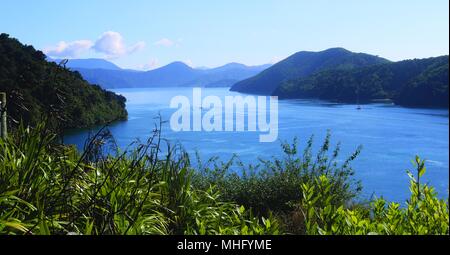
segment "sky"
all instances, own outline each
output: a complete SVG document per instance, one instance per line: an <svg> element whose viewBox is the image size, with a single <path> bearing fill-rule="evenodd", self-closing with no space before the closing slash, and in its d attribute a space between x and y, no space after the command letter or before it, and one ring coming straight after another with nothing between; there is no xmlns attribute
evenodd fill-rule
<svg viewBox="0 0 450 255"><path fill-rule="evenodd" d="M150 70L177 61L182 61L193 67L215 67L231 62L237 62L249 65L257 65L277 62L299 51L319 51L334 47L342 47L355 52L363 52L380 56L394 61L415 58L422 58L449 54L449 0L308 0L248 0L184 1L166 0L162 1L138 0L0 0L0 33L7 33L26 44L30 44L53 58L104 58L124 68Z"/></svg>

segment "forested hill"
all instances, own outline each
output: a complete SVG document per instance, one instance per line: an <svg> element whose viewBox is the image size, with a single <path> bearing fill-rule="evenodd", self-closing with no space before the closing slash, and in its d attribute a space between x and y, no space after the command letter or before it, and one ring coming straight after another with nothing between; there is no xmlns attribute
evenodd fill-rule
<svg viewBox="0 0 450 255"><path fill-rule="evenodd" d="M8 102L7 109L10 123L23 120L25 124L34 124L47 114L56 117L62 128L72 128L85 127L105 123L112 120L127 118L127 112L125 108L125 98L102 89L96 85L91 85L82 78L79 73L70 71L53 63L47 62L46 57L41 51L37 51L31 46L21 44L17 39L11 38L6 34L0 34L0 92L6 92L8 96Z"/></svg>
<svg viewBox="0 0 450 255"><path fill-rule="evenodd" d="M341 69L346 70L360 67L389 62L388 60L372 55L361 53L355 53L342 48L332 48L319 52L313 52L303 51L296 53L284 60L276 64L255 76L237 83L230 89L233 91L255 94L271 95L283 82L289 80L308 76L321 71L332 69Z"/></svg>
<svg viewBox="0 0 450 255"><path fill-rule="evenodd" d="M397 104L406 106L429 107L449 107L449 56L442 56L434 58L407 60L393 63L389 63L349 70L329 70L317 73L313 75L284 82L273 94L283 98L315 98L329 100L334 100L343 102L368 101L375 99L391 99Z"/></svg>

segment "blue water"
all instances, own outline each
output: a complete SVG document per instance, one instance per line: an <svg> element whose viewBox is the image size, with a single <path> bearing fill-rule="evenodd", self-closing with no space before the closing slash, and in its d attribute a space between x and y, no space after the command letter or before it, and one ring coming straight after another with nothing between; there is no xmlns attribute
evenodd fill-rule
<svg viewBox="0 0 450 255"><path fill-rule="evenodd" d="M290 141L295 137L299 138L300 146L304 145L312 134L315 138L315 148L319 147L328 130L332 130L332 143L342 142L342 156L349 156L360 145L364 146L361 155L354 161L353 166L356 172L355 177L361 180L364 188L362 198L370 198L373 194L398 202L402 202L409 197L407 170L412 168L411 161L416 154L428 160L425 180L435 187L440 197L447 198L449 183L449 111L444 109L427 109L407 108L384 104L376 104L364 105L362 110L358 111L355 105L336 104L313 100L281 100L279 104L279 140ZM229 159L233 154L237 154L241 160L247 163L256 163L259 157L267 159L273 156L283 156L279 141L271 143L260 143L258 132L173 132L167 122L163 127L163 137L172 142L180 142L187 151L191 153L198 151L204 161L213 155L225 160ZM174 95L184 95L192 99L192 88L154 88L150 89L119 89L114 91L127 97L128 121L117 123L110 128L119 146L124 147L138 138L143 141L150 136L156 122L155 118L160 113L164 120L169 120L171 115L176 109L169 109L169 103ZM88 130L70 131L65 138L65 142L82 146L89 132ZM238 94L229 91L225 88L202 89L203 96L214 95L221 97Z"/></svg>

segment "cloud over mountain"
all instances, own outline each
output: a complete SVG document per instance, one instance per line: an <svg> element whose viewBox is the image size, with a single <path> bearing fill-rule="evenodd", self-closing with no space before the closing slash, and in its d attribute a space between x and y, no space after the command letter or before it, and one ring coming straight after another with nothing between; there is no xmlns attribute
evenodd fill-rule
<svg viewBox="0 0 450 255"><path fill-rule="evenodd" d="M53 57L66 58L71 58L80 56L80 55L88 50L94 45L92 41L88 40L77 40L79 41L67 42L63 41L59 42L56 46L48 47L44 49L44 53L49 56Z"/></svg>
<svg viewBox="0 0 450 255"><path fill-rule="evenodd" d="M126 45L123 37L120 33L113 31L104 32L95 42L88 40L80 40L69 42L61 41L55 46L48 47L44 49L44 53L50 57L67 58L72 58L77 57L84 53L88 52L90 50L103 54L107 58L112 59L131 54L143 49L147 45L142 41L138 42L130 46Z"/></svg>
<svg viewBox="0 0 450 255"><path fill-rule="evenodd" d="M98 52L105 54L107 58L116 58L124 55L131 54L135 52L144 48L146 43L142 42L139 42L129 47L125 43L123 37L120 33L112 31L107 31L101 35L99 39L95 43L93 49Z"/></svg>

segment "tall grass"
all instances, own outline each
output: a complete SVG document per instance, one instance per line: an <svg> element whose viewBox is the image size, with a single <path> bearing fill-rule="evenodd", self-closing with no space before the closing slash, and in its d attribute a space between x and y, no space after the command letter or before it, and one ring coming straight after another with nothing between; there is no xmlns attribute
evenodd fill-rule
<svg viewBox="0 0 450 255"><path fill-rule="evenodd" d="M255 217L243 207L231 202L222 202L216 188L211 186L204 190L196 189L190 184L193 173L187 154L176 147L167 146L167 152L161 156L162 142L159 129L155 129L153 136L144 144L137 143L124 151L117 150L115 154L104 154L102 148L107 144L109 133L103 129L87 142L83 153L79 153L75 148L61 145L55 135L46 130L44 123L34 128L20 127L14 135L0 142L0 234L93 234L97 235L116 234L278 234L277 220L270 218L266 219Z"/></svg>

